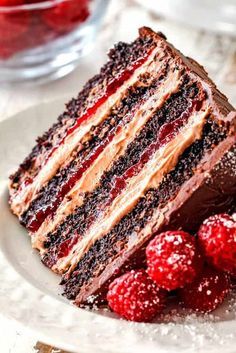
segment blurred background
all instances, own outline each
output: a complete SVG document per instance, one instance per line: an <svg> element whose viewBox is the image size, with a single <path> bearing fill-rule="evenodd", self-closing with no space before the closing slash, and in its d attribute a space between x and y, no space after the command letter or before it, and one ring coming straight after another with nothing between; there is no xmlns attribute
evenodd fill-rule
<svg viewBox="0 0 236 353"><path fill-rule="evenodd" d="M136 37L138 28L144 25L164 33L168 39L172 43L186 55L192 57L205 67L211 77L222 91L228 96L231 103L236 106L236 0L100 0L96 1L82 0L59 0L45 1L43 5L37 0L37 4L29 8L24 8L23 23L18 10L13 15L8 13L9 9L1 6L11 0L0 0L0 117L0 121L9 118L15 113L36 104L65 97L77 95L79 88L95 73L106 60L106 54L108 50L117 41L130 41ZM37 337L32 337L15 324L5 322L0 317L0 330L2 334L0 346L2 353L61 352L54 348L45 346L37 341ZM58 16L66 16L62 7L62 14L55 8L55 4L63 2L73 2L74 11L79 10L79 21L73 26L68 29L62 21L57 22ZM20 39L14 37L17 27L12 28L11 23L20 24L20 30L22 34L21 47L18 46ZM34 19L30 28L26 29L27 13L33 13ZM42 17L44 22L42 31ZM7 15L10 20L6 21ZM25 1L20 0L19 4Z"/></svg>

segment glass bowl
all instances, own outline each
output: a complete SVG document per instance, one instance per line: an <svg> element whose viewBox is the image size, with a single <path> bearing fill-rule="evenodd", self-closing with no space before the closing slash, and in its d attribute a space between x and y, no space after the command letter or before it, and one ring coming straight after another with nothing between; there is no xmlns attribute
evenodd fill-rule
<svg viewBox="0 0 236 353"><path fill-rule="evenodd" d="M76 67L79 58L89 52L92 47L104 14L109 0L54 0L46 1L34 0L34 3L27 3L22 0L22 5L12 6L0 6L0 83L7 83L31 81L34 82L43 82L61 77L69 73Z"/></svg>

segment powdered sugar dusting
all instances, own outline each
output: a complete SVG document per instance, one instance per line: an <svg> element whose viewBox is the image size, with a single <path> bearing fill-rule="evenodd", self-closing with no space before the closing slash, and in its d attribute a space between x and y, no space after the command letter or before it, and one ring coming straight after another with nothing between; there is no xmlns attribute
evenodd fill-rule
<svg viewBox="0 0 236 353"><path fill-rule="evenodd" d="M231 352L232 346L236 340L236 332L232 328L231 321L236 319L236 292L234 289L225 303L217 310L210 314L197 314L185 309L180 309L177 303L173 300L172 306L155 320L155 323L149 324L128 322L127 324L133 329L132 337L127 337L127 343L128 339L134 341L138 340L141 352L143 342L145 342L145 350L151 353L157 351L158 347L161 352L171 352L176 353L178 349L182 352L196 352L202 349L201 352L215 352L215 347L216 341L218 346L224 347L224 352ZM124 335L128 334L125 327L121 324L117 330L117 334ZM103 312L104 315L108 315L108 313ZM220 328L224 326L224 330ZM110 313L109 315L116 316Z"/></svg>
<svg viewBox="0 0 236 353"><path fill-rule="evenodd" d="M181 231L168 231L157 235L147 246L146 252L148 269L147 270L150 277L161 287L168 290L173 290L177 288L180 288L189 283L195 278L202 266L201 257L197 248L195 239L188 233Z"/></svg>

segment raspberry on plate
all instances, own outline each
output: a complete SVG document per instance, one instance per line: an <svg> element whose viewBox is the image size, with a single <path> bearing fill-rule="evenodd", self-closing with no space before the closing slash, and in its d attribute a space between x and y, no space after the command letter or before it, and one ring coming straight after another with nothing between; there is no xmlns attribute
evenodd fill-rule
<svg viewBox="0 0 236 353"><path fill-rule="evenodd" d="M236 276L236 223L233 218L226 214L220 214L211 217L205 220L200 228L198 233L199 239L199 243L207 259L212 265L220 270L228 272L232 275Z"/></svg>
<svg viewBox="0 0 236 353"><path fill-rule="evenodd" d="M116 313L130 321L143 322L150 322L158 314L163 310L165 303L166 295L165 291L159 289L156 285L148 276L144 270L133 270L116 279L110 284L108 293L107 294L107 298L110 308Z"/></svg>
<svg viewBox="0 0 236 353"><path fill-rule="evenodd" d="M158 286L167 290L172 290L180 288L193 281L202 268L202 258L198 250L195 238L188 233L181 231L167 231L156 236L149 244L146 249L147 264L148 268L147 271L150 277L156 282Z"/></svg>
<svg viewBox="0 0 236 353"><path fill-rule="evenodd" d="M77 24L86 20L89 15L88 0L73 0L65 2L62 2L56 5L56 6L45 11L43 15L43 19L46 24L53 29L58 32L66 32L70 30Z"/></svg>
<svg viewBox="0 0 236 353"><path fill-rule="evenodd" d="M183 305L187 308L189 308L195 311L205 313L210 312L216 309L223 301L228 293L230 289L230 281L228 275L211 268L207 266L203 272L194 282L179 290L178 293Z"/></svg>

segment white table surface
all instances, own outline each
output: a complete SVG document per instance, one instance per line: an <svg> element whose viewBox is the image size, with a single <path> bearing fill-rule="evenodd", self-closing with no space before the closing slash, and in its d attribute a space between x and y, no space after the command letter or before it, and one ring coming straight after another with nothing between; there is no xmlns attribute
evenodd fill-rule
<svg viewBox="0 0 236 353"><path fill-rule="evenodd" d="M55 82L49 83L45 85L33 87L9 86L0 87L0 121L9 118L14 114L33 105L62 97L66 95L76 95L78 88L78 82L85 82L92 73L96 73L98 69L105 60L105 54L114 42L121 40L132 40L137 34L137 28L143 25L151 27L166 34L167 38L186 55L191 56L204 65L221 90L228 96L232 104L236 106L236 40L223 35L219 35L207 33L159 18L156 14L151 13L147 10L138 6L135 1L125 0L120 1L116 0L111 0L110 7L102 30L95 44L93 52L81 60L77 69L72 73L66 77ZM61 351L54 349L41 349L39 343L36 347L38 337L34 337L16 324L8 321L0 316L0 353L18 353L47 352L56 353Z"/></svg>

